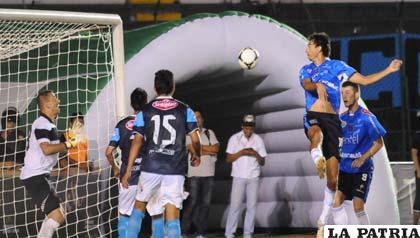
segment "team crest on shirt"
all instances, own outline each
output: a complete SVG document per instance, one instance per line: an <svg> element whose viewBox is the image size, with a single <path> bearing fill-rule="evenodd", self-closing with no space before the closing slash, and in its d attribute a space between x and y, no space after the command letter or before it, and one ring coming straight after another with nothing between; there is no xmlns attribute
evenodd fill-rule
<svg viewBox="0 0 420 238"><path fill-rule="evenodd" d="M134 119L127 121L125 125L125 127L129 130L133 130L134 120Z"/></svg>
<svg viewBox="0 0 420 238"><path fill-rule="evenodd" d="M372 113L368 110L364 108L362 110L363 113L368 115L372 115Z"/></svg>
<svg viewBox="0 0 420 238"><path fill-rule="evenodd" d="M341 126L342 128L346 127L347 124L346 121L341 121Z"/></svg>
<svg viewBox="0 0 420 238"><path fill-rule="evenodd" d="M164 100L159 100L152 103L152 105L153 107L164 111L173 109L177 107L179 103L173 100L167 99L162 99Z"/></svg>

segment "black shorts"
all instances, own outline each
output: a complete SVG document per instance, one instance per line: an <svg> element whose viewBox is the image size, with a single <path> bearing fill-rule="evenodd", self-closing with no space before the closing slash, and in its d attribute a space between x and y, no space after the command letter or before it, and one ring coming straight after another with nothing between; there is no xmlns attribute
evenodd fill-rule
<svg viewBox="0 0 420 238"><path fill-rule="evenodd" d="M39 175L28 178L22 181L25 187L36 207L39 208L47 215L52 211L60 207L60 201L58 197L48 182L49 176L48 174L42 174L44 175Z"/></svg>
<svg viewBox="0 0 420 238"><path fill-rule="evenodd" d="M420 212L420 178L417 178L416 172L415 171L415 176L416 190L415 199L414 203L413 210L417 212Z"/></svg>
<svg viewBox="0 0 420 238"><path fill-rule="evenodd" d="M360 198L366 203L367 198L369 191L372 179L372 172L359 173L349 174L351 173L346 173L340 170L339 172L338 185L338 190L342 192L345 196L345 200L353 200L354 196Z"/></svg>
<svg viewBox="0 0 420 238"><path fill-rule="evenodd" d="M340 160L340 154L339 152L343 135L342 136L342 131L341 122L338 115L334 114L308 111L304 118L304 123L305 133L308 138L308 131L311 126L317 125L320 127L323 134L322 149L323 154L327 160L331 157L335 156L337 160Z"/></svg>

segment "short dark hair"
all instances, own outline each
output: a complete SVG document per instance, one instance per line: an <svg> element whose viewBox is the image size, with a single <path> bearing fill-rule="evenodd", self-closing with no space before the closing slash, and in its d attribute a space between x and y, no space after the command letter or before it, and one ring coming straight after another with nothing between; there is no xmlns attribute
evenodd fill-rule
<svg viewBox="0 0 420 238"><path fill-rule="evenodd" d="M342 85L342 87L352 87L355 92L359 92L359 85L353 82L349 81L345 81Z"/></svg>
<svg viewBox="0 0 420 238"><path fill-rule="evenodd" d="M199 112L203 118L205 117L205 113L203 111L201 107L194 105L195 106L190 106L193 112Z"/></svg>
<svg viewBox="0 0 420 238"><path fill-rule="evenodd" d="M45 97L52 93L52 91L50 90L41 90L38 92L37 99L37 103L40 108L41 106L41 97Z"/></svg>
<svg viewBox="0 0 420 238"><path fill-rule="evenodd" d="M139 87L134 89L130 96L130 102L131 106L136 112L141 111L144 106L147 102L147 94L145 90Z"/></svg>
<svg viewBox="0 0 420 238"><path fill-rule="evenodd" d="M19 117L17 109L14 107L9 107L2 112L1 125L2 129L5 129L6 127L7 122L13 122L18 125L19 121Z"/></svg>
<svg viewBox="0 0 420 238"><path fill-rule="evenodd" d="M155 89L158 95L167 95L171 93L174 87L174 83L173 74L172 72L168 70L167 70L164 69L160 70L155 73L155 78L154 83Z"/></svg>
<svg viewBox="0 0 420 238"><path fill-rule="evenodd" d="M329 57L330 56L331 48L330 37L324 32L315 32L308 37L309 41L313 41L316 46L320 46L322 52L325 57Z"/></svg>

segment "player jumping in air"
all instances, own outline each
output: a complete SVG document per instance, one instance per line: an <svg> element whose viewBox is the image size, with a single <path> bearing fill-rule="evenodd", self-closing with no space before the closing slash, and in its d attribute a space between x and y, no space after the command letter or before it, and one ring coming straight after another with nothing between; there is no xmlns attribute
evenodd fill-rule
<svg viewBox="0 0 420 238"><path fill-rule="evenodd" d="M341 83L347 80L362 85L368 85L376 82L388 75L399 70L402 60L393 60L388 67L377 73L365 76L359 73L344 62L339 60L332 60L328 58L330 54L330 39L326 33L314 33L309 38L306 52L308 59L313 63L303 66L300 72L300 82L305 91L306 105L306 112L304 116L304 124L305 132L310 142L310 151L311 157L316 166L317 172L321 179L327 176L327 184L324 194L324 204L322 212L318 221L318 234L322 235L323 231L323 227L327 222L333 202L337 182L339 159L340 161L339 147L342 136L341 124L338 115L340 104L340 91Z"/></svg>

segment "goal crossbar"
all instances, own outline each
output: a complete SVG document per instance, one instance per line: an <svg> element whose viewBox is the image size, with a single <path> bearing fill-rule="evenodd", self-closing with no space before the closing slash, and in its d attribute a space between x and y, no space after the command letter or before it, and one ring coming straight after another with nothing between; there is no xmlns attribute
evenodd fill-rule
<svg viewBox="0 0 420 238"><path fill-rule="evenodd" d="M116 95L116 116L120 119L127 115L126 110L125 90L124 81L124 55L123 32L123 26L122 21L119 15L113 14L89 13L62 11L33 10L9 9L0 9L0 20L17 21L24 21L53 22L89 24L108 25L112 25L113 30L112 34L114 61L114 71Z"/></svg>

